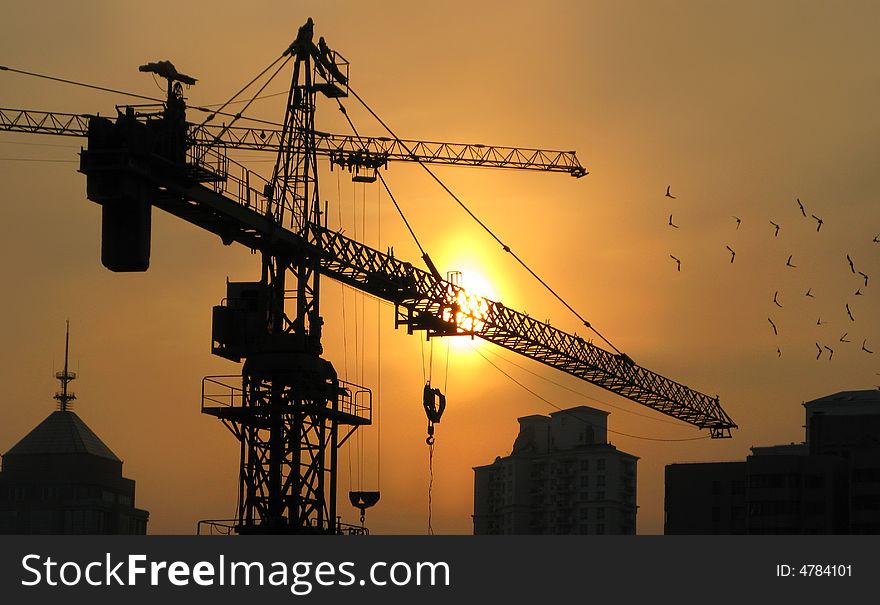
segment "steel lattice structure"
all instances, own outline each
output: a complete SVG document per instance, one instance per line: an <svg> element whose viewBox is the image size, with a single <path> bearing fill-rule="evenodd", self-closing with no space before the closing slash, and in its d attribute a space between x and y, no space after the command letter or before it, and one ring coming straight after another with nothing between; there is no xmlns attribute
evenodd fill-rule
<svg viewBox="0 0 880 605"><path fill-rule="evenodd" d="M469 294L457 285L329 229L319 206L317 157L328 157L333 167L375 170L393 160L537 170L583 176L586 172L572 152L402 140L326 134L314 129L316 92L335 99L347 95L347 63L333 51L313 44L310 19L286 52L295 64L282 130L194 126L185 121L186 106L170 68L168 101L161 107L121 106L115 120L96 116L0 108L0 131L88 137L88 148L81 153L80 171L87 175L87 197L103 205L102 262L114 271L144 271L149 265L150 209L155 206L219 236L224 244L238 243L262 254L261 280L228 285L226 304L214 308L213 353L244 363L241 377L232 382L210 377L203 382L202 410L221 419L241 443L239 506L234 529L240 533L338 533L342 527L336 516L336 452L357 427L372 422L370 391L339 380L331 364L321 357L320 275L331 278L394 304L396 325L429 337L463 335L478 337L577 377L660 412L709 431L712 437L728 437L736 426L717 400L637 365L627 356L609 351L496 302ZM272 151L278 157L271 177L267 180L227 156L229 150ZM294 283L295 299L291 315L285 305L285 283Z"/></svg>
<svg viewBox="0 0 880 605"><path fill-rule="evenodd" d="M579 178L588 173L577 158L575 152L503 146L425 141L379 137L342 135L315 131L314 136L314 149L318 156L331 158L338 165L360 153L362 162L367 161L377 166L385 166L388 161L403 161L450 165L516 169L566 173ZM0 108L0 130L15 132L83 137L88 136L88 121L92 116L85 114L72 114L21 109ZM277 152L281 146L282 130L238 127L234 126L226 128L209 125L190 125L187 136L192 146L218 145L226 149Z"/></svg>

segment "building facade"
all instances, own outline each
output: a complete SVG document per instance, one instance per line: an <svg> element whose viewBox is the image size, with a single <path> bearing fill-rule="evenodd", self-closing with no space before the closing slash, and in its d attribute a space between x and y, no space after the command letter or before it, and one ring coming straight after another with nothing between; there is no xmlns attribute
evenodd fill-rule
<svg viewBox="0 0 880 605"><path fill-rule="evenodd" d="M673 464L665 468L665 534L880 534L880 391L846 391L805 403L806 433L804 443L751 448L751 455L741 462Z"/></svg>
<svg viewBox="0 0 880 605"><path fill-rule="evenodd" d="M607 439L607 412L583 406L544 415L535 415L518 418L520 429L510 456L498 457L492 464L475 468L474 513L474 534L634 534L636 529L636 473L637 457L617 450Z"/></svg>

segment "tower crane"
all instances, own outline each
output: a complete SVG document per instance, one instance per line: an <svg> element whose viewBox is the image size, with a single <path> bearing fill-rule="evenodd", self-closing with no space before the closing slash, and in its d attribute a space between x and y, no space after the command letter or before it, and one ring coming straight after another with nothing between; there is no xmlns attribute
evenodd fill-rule
<svg viewBox="0 0 880 605"><path fill-rule="evenodd" d="M736 425L714 398L639 366L627 355L610 351L484 297L475 296L441 276L425 253L426 271L330 229L319 201L318 158L328 158L332 168L350 170L355 181L374 182L378 170L396 161L535 170L581 176L588 174L573 152L328 134L314 128L317 95L337 100L350 96L347 60L321 40L313 42L313 23L310 18L278 60L293 66L283 127L267 129L236 126L237 114L228 126L188 123L182 85L196 82L164 61L140 67L168 80L167 99L161 104L120 106L115 120L99 116L0 108L0 131L87 137L88 145L80 154L80 171L87 176L87 198L102 205L102 264L112 271L146 271L149 266L152 206L156 207L219 236L224 244L238 243L261 254L261 275L258 281L229 283L224 304L213 308L212 353L243 364L240 380L230 383L211 376L203 381L202 412L219 418L241 443L238 509L233 529L239 533L339 533L344 530L336 514L337 451L358 427L372 423L372 397L369 389L340 380L330 362L322 358L320 300L321 275L394 304L396 326L431 337L468 335L478 337L707 431L712 438L729 437ZM277 159L268 179L229 158L227 150L272 151ZM293 305L285 305L286 294L295 292ZM358 505L368 506L371 496L361 496Z"/></svg>

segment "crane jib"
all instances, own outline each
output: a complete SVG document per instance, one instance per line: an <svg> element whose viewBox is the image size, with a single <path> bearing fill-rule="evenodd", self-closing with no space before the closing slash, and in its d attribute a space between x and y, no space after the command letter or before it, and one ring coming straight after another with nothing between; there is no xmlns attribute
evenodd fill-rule
<svg viewBox="0 0 880 605"><path fill-rule="evenodd" d="M228 162L225 180L199 183L189 171L182 171L164 158L132 149L83 150L81 171L91 177L112 174L115 180L146 184L156 206L220 236L225 243L235 242L288 259L318 255L320 273L395 304L398 326L435 335L471 334L557 369L697 427L709 429L711 437L728 437L736 425L721 407L717 397L708 396L637 365L625 356L611 353L593 344L489 299L469 296L462 288L325 227L312 224L301 233L277 225L265 216L264 185L244 167ZM472 299L463 306L462 297ZM477 315L467 309L480 309Z"/></svg>

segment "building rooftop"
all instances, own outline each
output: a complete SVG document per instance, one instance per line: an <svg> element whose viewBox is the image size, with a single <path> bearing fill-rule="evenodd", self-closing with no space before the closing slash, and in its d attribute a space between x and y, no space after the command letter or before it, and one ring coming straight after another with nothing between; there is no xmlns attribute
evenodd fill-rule
<svg viewBox="0 0 880 605"><path fill-rule="evenodd" d="M4 457L13 456L51 454L88 454L118 462L122 462L97 435L72 411L63 411L59 410L51 414L4 454Z"/></svg>
<svg viewBox="0 0 880 605"><path fill-rule="evenodd" d="M877 412L880 413L880 389L870 389L872 390L844 391L829 395L803 403L806 408L822 407L828 405L836 407L846 406L873 405L877 407Z"/></svg>

